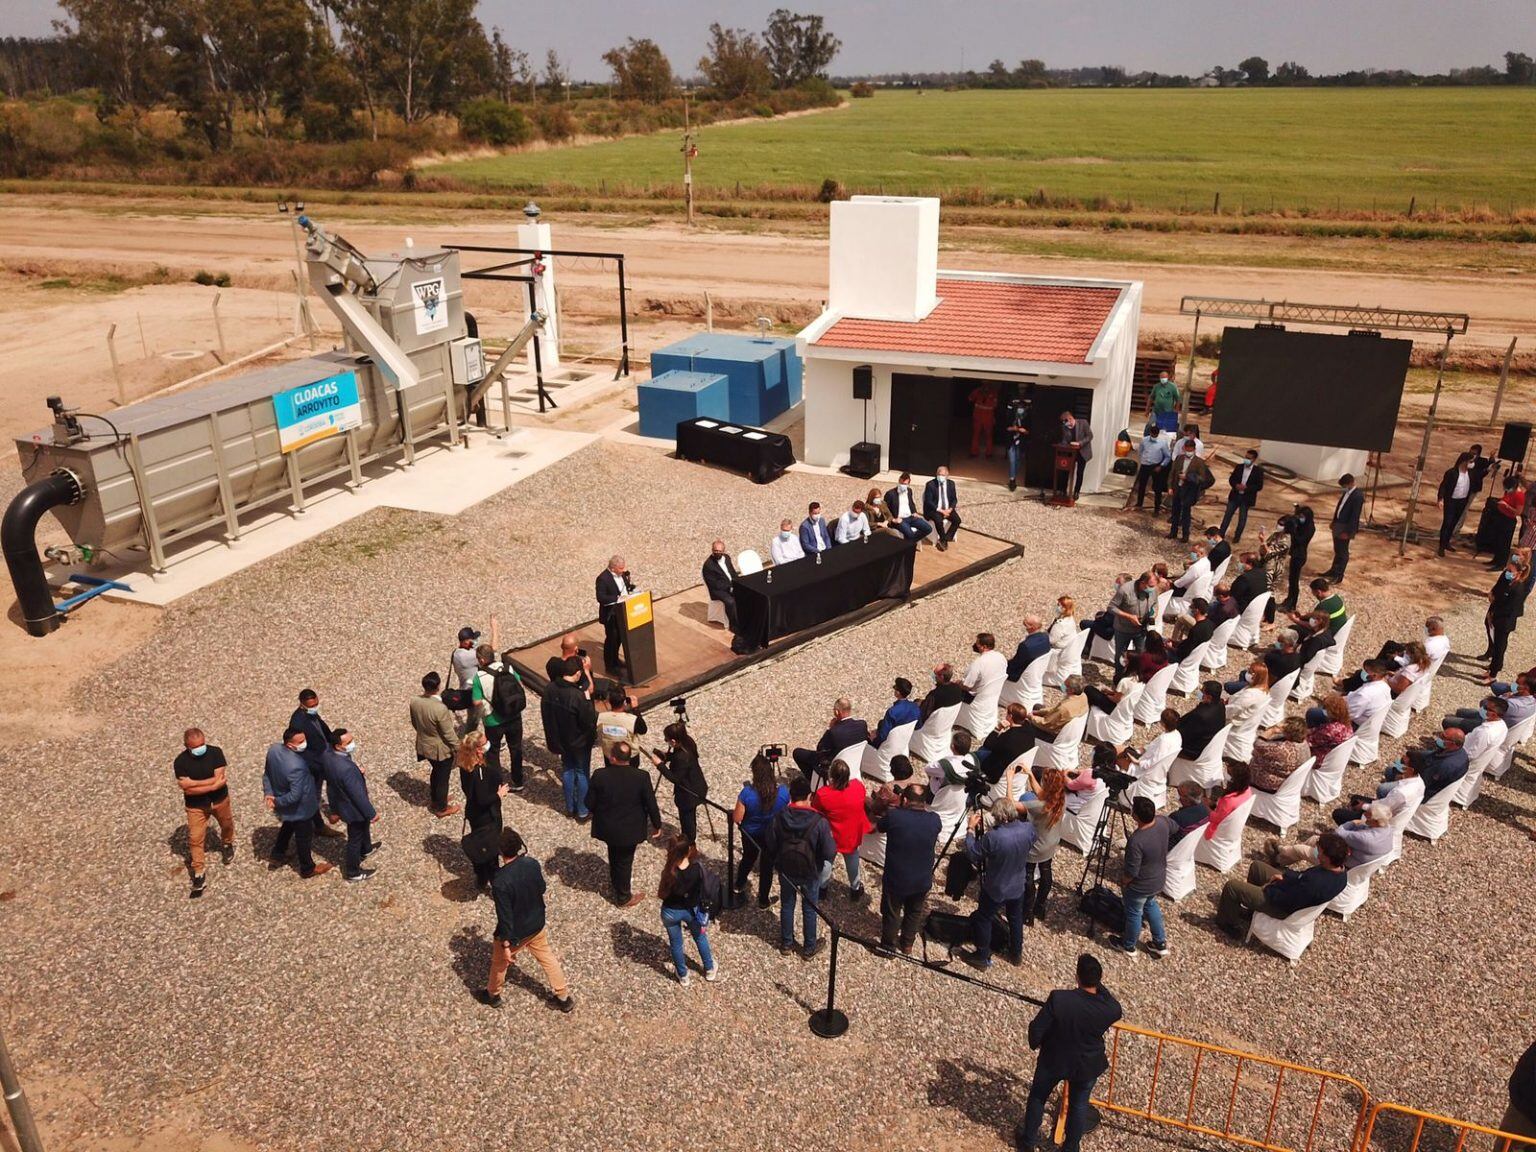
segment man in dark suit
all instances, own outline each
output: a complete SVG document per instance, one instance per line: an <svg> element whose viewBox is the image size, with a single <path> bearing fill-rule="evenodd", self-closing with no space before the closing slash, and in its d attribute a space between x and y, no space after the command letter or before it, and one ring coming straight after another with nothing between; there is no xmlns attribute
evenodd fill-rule
<svg viewBox="0 0 1536 1152"><path fill-rule="evenodd" d="M1181 441L1183 448L1175 458L1170 468L1171 516L1168 539L1178 537L1189 542L1194 507L1198 504L1205 491L1214 484L1214 478L1205 462L1197 455L1194 439L1187 437Z"/></svg>
<svg viewBox="0 0 1536 1152"><path fill-rule="evenodd" d="M1350 541L1359 531L1361 513L1363 508L1363 493L1357 488L1354 475L1346 473L1340 479L1341 494L1330 522L1334 554L1332 564L1325 577L1335 584L1343 582L1349 558Z"/></svg>
<svg viewBox="0 0 1536 1152"><path fill-rule="evenodd" d="M1079 496L1087 463L1091 460L1093 455L1092 446L1093 434L1089 420L1075 417L1071 411L1063 411L1061 415L1061 424L1057 443L1075 448L1076 454L1075 475L1071 493L1074 500Z"/></svg>
<svg viewBox="0 0 1536 1152"><path fill-rule="evenodd" d="M957 509L957 491L946 466L939 466L936 476L925 485L923 496L923 516L932 523L936 534L936 543L939 550L947 550L948 545L954 538L961 524Z"/></svg>
<svg viewBox="0 0 1536 1152"><path fill-rule="evenodd" d="M1235 467L1229 479L1230 489L1220 531L1225 534L1234 515L1237 519L1237 527L1231 538L1233 543L1238 543L1245 528L1249 511L1255 506L1264 483L1265 475L1263 467L1258 463L1258 453L1256 449L1248 449L1244 461Z"/></svg>
<svg viewBox="0 0 1536 1152"><path fill-rule="evenodd" d="M723 540L717 539L712 543L711 554L702 566L702 577L711 600L720 602L725 609L728 627L732 635L732 650L739 653L743 650L739 635L737 605L734 596L734 583L738 577L738 573L727 551Z"/></svg>
<svg viewBox="0 0 1536 1152"><path fill-rule="evenodd" d="M1453 537L1474 490L1470 454L1462 453L1454 465L1444 473L1437 491L1437 506L1442 509L1442 522L1439 539L1438 556L1444 556L1447 550L1453 548Z"/></svg>
<svg viewBox="0 0 1536 1152"><path fill-rule="evenodd" d="M1212 526L1207 526L1205 530L1206 544L1206 558L1212 573L1232 555L1232 546L1225 538L1225 529Z"/></svg>
<svg viewBox="0 0 1536 1152"><path fill-rule="evenodd" d="M1251 601L1262 593L1269 591L1267 573L1256 553L1243 553L1240 559L1243 571L1231 582L1231 592L1240 609L1246 608Z"/></svg>
<svg viewBox="0 0 1536 1152"><path fill-rule="evenodd" d="M1218 681L1210 680L1203 683L1200 701L1195 708L1179 719L1176 729L1182 737L1181 755L1190 759L1197 757L1203 752L1210 740L1226 723L1225 709L1222 700L1222 686Z"/></svg>
<svg viewBox="0 0 1536 1152"><path fill-rule="evenodd" d="M808 515L799 528L799 538L803 552L808 556L829 550L834 543L831 532L819 502L812 502L808 508Z"/></svg>
<svg viewBox="0 0 1536 1152"><path fill-rule="evenodd" d="M1088 1117L1090 1096L1097 1080L1109 1066L1103 1037L1123 1014L1117 999L1102 985L1102 966L1095 957L1082 953L1076 963L1077 988L1053 991L1029 1025L1028 1042L1039 1054L1022 1124L1016 1131L1017 1148L1031 1152L1037 1149L1046 1103L1057 1084L1065 1080L1068 1086L1068 1111L1062 1152L1078 1152Z"/></svg>
<svg viewBox="0 0 1536 1152"><path fill-rule="evenodd" d="M317 793L325 777L323 762L326 751L332 747L334 740L333 732L321 715L318 695L313 689L305 688L299 694L297 707L290 716L288 726L302 730L306 736L306 749L304 756L315 778ZM322 813L317 811L313 823L316 835L326 837L339 837L339 833L327 825Z"/></svg>
<svg viewBox="0 0 1536 1152"><path fill-rule="evenodd" d="M610 876L615 902L622 907L633 907L645 898L632 892L632 866L636 847L646 838L647 823L653 829L652 838L660 836L662 827L655 795L649 774L635 764L632 746L626 741L619 741L612 746L603 766L592 775L587 795L587 805L592 815L591 836L607 845Z"/></svg>
<svg viewBox="0 0 1536 1152"><path fill-rule="evenodd" d="M791 756L802 774L809 779L815 772L825 772L826 766L840 752L849 747L873 739L867 723L851 716L852 709L851 702L847 697L840 697L835 701L832 718L815 749L795 748Z"/></svg>
<svg viewBox="0 0 1536 1152"><path fill-rule="evenodd" d="M635 589L623 556L616 555L611 558L607 567L596 579L595 586L599 621L604 625L605 635L603 652L605 671L613 672L625 665L620 657L621 635L621 616L625 597Z"/></svg>
<svg viewBox="0 0 1536 1152"><path fill-rule="evenodd" d="M921 540L930 534L932 527L919 513L911 487L911 473L903 472L899 477L897 485L884 494L884 502L890 517L890 526L908 540Z"/></svg>
<svg viewBox="0 0 1536 1152"><path fill-rule="evenodd" d="M379 817L369 796L366 779L356 760L358 746L355 737L344 728L333 732L333 744L323 752L323 766L332 822L345 823L347 843L342 872L348 883L365 881L374 875L375 870L364 866L365 859L383 845L371 838L371 826Z"/></svg>
<svg viewBox="0 0 1536 1152"><path fill-rule="evenodd" d="M1173 662L1181 663L1191 655L1196 648L1210 640L1215 631L1215 622L1210 619L1210 604L1205 598L1196 598L1190 602L1188 610L1190 616L1194 621L1181 641L1173 649Z"/></svg>

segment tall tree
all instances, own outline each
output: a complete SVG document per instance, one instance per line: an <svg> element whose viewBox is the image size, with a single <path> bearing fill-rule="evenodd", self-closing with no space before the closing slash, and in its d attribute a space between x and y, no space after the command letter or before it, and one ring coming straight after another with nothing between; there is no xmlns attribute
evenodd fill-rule
<svg viewBox="0 0 1536 1152"><path fill-rule="evenodd" d="M1244 75L1246 82L1251 85L1262 85L1268 83L1270 76L1270 67L1267 61L1262 57L1255 55L1243 60L1239 63L1238 68Z"/></svg>
<svg viewBox="0 0 1536 1152"><path fill-rule="evenodd" d="M758 95L767 91L772 81L767 55L756 34L740 29L727 29L715 22L710 27L710 38L707 53L700 59L698 67L706 82L721 98L729 100Z"/></svg>
<svg viewBox="0 0 1536 1152"><path fill-rule="evenodd" d="M1527 53L1510 51L1504 54L1505 64L1505 78L1508 83L1521 85L1530 84L1536 79L1536 64Z"/></svg>
<svg viewBox="0 0 1536 1152"><path fill-rule="evenodd" d="M793 13L780 7L770 14L763 36L762 46L774 87L780 89L792 87L824 72L841 49L841 41L825 30L823 16Z"/></svg>
<svg viewBox="0 0 1536 1152"><path fill-rule="evenodd" d="M491 42L492 48L494 89L498 98L505 103L511 103L521 77L528 70L528 57L525 51L512 48L506 41L499 27L494 27Z"/></svg>
<svg viewBox="0 0 1536 1152"><path fill-rule="evenodd" d="M122 107L131 111L136 132L139 114L164 94L169 60L155 0L59 0L68 20L55 22L54 28L73 42L89 64L89 75L101 94L98 113L105 117Z"/></svg>
<svg viewBox="0 0 1536 1152"><path fill-rule="evenodd" d="M553 48L549 48L546 53L545 64L541 80L549 99L558 100L570 83L569 74L557 51Z"/></svg>
<svg viewBox="0 0 1536 1152"><path fill-rule="evenodd" d="M1307 68L1294 61L1285 61L1277 66L1273 77L1276 83L1283 85L1293 85L1306 83L1310 78L1310 73Z"/></svg>
<svg viewBox="0 0 1536 1152"><path fill-rule="evenodd" d="M630 37L625 44L611 49L603 55L603 59L612 69L616 93L620 98L640 100L649 103L660 103L671 97L675 82L670 62L656 43L649 38L637 39Z"/></svg>
<svg viewBox="0 0 1536 1152"><path fill-rule="evenodd" d="M1032 58L1021 60L1014 74L1015 81L1021 86L1027 87L1044 85L1047 81L1047 71L1045 63L1038 59Z"/></svg>
<svg viewBox="0 0 1536 1152"><path fill-rule="evenodd" d="M328 7L341 26L346 45L359 66L376 138L377 130L375 103L386 92L406 123L415 123L432 111L452 106L453 100L453 67L466 51L486 56L489 50L480 24L474 17L475 0L328 0Z"/></svg>

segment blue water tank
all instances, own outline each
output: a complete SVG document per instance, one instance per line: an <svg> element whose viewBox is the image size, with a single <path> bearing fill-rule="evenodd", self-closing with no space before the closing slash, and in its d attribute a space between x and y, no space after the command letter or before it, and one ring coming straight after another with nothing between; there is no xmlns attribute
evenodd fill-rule
<svg viewBox="0 0 1536 1152"><path fill-rule="evenodd" d="M721 374L728 379L729 418L732 422L761 427L800 402L802 370L794 339L778 337L757 337L732 333L701 333L685 338L651 354L652 373L680 370Z"/></svg>
<svg viewBox="0 0 1536 1152"><path fill-rule="evenodd" d="M725 376L717 373L672 370L665 371L638 385L639 411L639 429L641 436L675 440L677 423L699 417L715 418L727 423L731 418L728 411L728 382ZM656 371L654 357L651 370Z"/></svg>

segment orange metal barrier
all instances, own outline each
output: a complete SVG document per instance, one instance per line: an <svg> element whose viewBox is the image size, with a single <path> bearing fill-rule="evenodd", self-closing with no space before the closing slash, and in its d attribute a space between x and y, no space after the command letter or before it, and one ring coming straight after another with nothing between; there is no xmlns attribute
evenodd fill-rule
<svg viewBox="0 0 1536 1152"><path fill-rule="evenodd" d="M1454 1145L1437 1140L1434 1147L1452 1152L1465 1152L1468 1137L1474 1134L1493 1138L1491 1143L1477 1142L1477 1148L1488 1148L1495 1152L1521 1152L1536 1148L1536 1137L1524 1137L1481 1125L1390 1103L1379 1103L1372 1108L1356 1146L1356 1152L1368 1152L1378 1121L1382 1116L1399 1117L1412 1127L1411 1143L1404 1145L1399 1134L1392 1135L1389 1146L1396 1152L1418 1152L1428 1127L1433 1132L1446 1129L1455 1136Z"/></svg>
<svg viewBox="0 0 1536 1152"><path fill-rule="evenodd" d="M1268 1152L1364 1152L1359 1138L1366 1129L1370 1095L1364 1084L1352 1078L1318 1069L1118 1023L1109 1050L1110 1069L1098 1082L1105 1095L1092 1099L1096 1107ZM1181 1115L1164 1109L1159 1100L1159 1088L1167 1089L1170 1078L1179 1084ZM1342 1122L1349 1125L1347 1137L1338 1130ZM1181 1086L1187 1077L1187 1098ZM1180 1065L1170 1073L1165 1065Z"/></svg>

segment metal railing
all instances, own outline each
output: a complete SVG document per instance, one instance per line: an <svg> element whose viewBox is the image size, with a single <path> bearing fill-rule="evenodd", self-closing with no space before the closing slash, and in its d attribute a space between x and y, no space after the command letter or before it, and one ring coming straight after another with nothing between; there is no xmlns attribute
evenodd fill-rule
<svg viewBox="0 0 1536 1152"><path fill-rule="evenodd" d="M1426 1129L1436 1137L1429 1146L1440 1152L1465 1152L1469 1136L1491 1137L1491 1145L1479 1140L1476 1146L1480 1149L1489 1148L1493 1152L1518 1152L1536 1149L1536 1137L1523 1136L1478 1124L1387 1102L1380 1102L1372 1107L1360 1133L1355 1152L1369 1152L1380 1118L1399 1119L1412 1128L1412 1137L1406 1144L1401 1133L1393 1133L1390 1138L1384 1137L1382 1146L1396 1152L1418 1152L1426 1139Z"/></svg>

